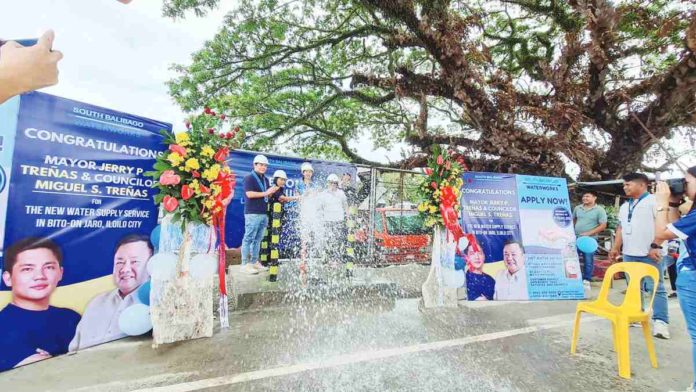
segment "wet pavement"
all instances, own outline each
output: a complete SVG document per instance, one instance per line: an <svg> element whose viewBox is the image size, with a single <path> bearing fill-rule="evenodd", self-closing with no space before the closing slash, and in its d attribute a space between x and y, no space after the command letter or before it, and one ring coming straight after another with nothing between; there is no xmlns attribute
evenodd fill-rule
<svg viewBox="0 0 696 392"><path fill-rule="evenodd" d="M153 349L149 338L129 338L0 374L0 391L213 391L597 391L666 391L670 389L684 389L691 379L691 346L677 301L670 298L671 340L655 339L659 369L650 366L640 328L631 328L631 352L633 379L625 380L618 377L608 322L586 315L581 326L578 354L571 356L569 350L575 301L547 302L477 303L461 302L457 309L421 309L419 298L399 299L367 296L340 298L325 302L272 305L233 312L230 316L231 328L216 332L212 338L166 345ZM620 295L621 285L617 284L613 295Z"/></svg>

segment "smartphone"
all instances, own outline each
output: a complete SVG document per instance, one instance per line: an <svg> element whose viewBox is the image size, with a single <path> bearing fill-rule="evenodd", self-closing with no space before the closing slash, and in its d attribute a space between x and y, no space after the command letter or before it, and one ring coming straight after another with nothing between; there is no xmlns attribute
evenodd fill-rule
<svg viewBox="0 0 696 392"><path fill-rule="evenodd" d="M12 41L14 41L25 47L37 45L38 39L16 39Z"/></svg>

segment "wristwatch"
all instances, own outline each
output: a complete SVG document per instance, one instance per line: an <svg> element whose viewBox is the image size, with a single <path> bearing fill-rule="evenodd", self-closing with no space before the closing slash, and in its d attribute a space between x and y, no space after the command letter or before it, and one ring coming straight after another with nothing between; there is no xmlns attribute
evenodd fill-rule
<svg viewBox="0 0 696 392"><path fill-rule="evenodd" d="M669 207L678 208L679 208L681 204L680 203L670 202L669 203Z"/></svg>
<svg viewBox="0 0 696 392"><path fill-rule="evenodd" d="M650 248L653 249L663 249L663 247L653 242L653 243L650 244Z"/></svg>

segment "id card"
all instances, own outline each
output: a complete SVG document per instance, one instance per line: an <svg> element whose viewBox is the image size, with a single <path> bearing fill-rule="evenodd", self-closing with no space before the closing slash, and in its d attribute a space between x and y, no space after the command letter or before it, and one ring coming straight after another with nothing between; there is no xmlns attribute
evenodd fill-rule
<svg viewBox="0 0 696 392"><path fill-rule="evenodd" d="M632 227L631 223L627 223L623 228L624 233L629 234L633 233L632 232Z"/></svg>

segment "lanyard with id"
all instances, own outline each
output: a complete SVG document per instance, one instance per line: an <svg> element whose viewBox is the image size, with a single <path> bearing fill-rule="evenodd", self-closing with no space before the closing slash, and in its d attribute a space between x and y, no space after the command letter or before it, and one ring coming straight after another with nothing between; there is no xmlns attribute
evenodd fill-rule
<svg viewBox="0 0 696 392"><path fill-rule="evenodd" d="M261 179L258 174L254 171L252 172L257 182L257 183L262 190L262 192L265 192L267 190L266 183L266 182L261 180ZM267 202L268 202L268 197L266 196L264 196L264 201ZM265 181L265 176L264 175L264 179Z"/></svg>
<svg viewBox="0 0 696 392"><path fill-rule="evenodd" d="M632 232L632 223L631 223L634 211L639 202L649 195L647 192L642 195L636 200L635 201L635 203L632 202L634 199L630 200L628 206L628 220L627 224L625 228L623 228L625 233L627 234L631 234Z"/></svg>

